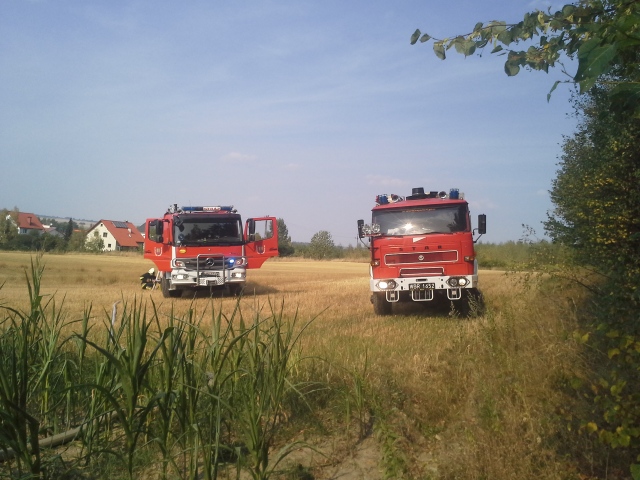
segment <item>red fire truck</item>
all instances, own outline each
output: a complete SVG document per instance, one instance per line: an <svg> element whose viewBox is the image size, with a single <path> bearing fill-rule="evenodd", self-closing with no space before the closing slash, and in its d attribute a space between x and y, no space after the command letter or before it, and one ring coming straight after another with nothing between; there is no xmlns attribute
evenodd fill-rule
<svg viewBox="0 0 640 480"><path fill-rule="evenodd" d="M267 259L278 255L278 240L277 221L275 217L248 218L243 228L241 217L232 206L197 206L179 207L173 204L161 218L147 219L145 229L144 258L154 261L158 271L158 280L165 297L178 297L186 290L225 290L235 295L241 292L246 283L246 269L260 268Z"/></svg>
<svg viewBox="0 0 640 480"><path fill-rule="evenodd" d="M478 287L478 269L474 246L474 233L486 234L486 214L478 215L478 229L472 230L468 204L458 189L451 189L449 193L434 191L426 193L423 188L413 188L411 196L403 197L393 194L385 194L376 196L376 205L372 210L372 224L366 225L363 220L358 220L358 234L360 239L368 236L370 243L370 281L371 299L376 315L387 315L391 313L393 304L399 302L452 302L457 312L467 315L470 307L481 302L481 297Z"/></svg>

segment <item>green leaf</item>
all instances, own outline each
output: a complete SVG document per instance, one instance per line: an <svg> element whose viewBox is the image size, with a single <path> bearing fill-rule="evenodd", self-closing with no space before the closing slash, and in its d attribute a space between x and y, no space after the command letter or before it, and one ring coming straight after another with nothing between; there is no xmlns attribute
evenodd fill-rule
<svg viewBox="0 0 640 480"><path fill-rule="evenodd" d="M478 32L482 30L483 26L483 22L478 22L475 26L473 30L473 32Z"/></svg>
<svg viewBox="0 0 640 480"><path fill-rule="evenodd" d="M520 67L515 63L509 60L508 59L506 63L505 61L505 68L504 66L505 73L509 76L513 76L517 75L520 69Z"/></svg>
<svg viewBox="0 0 640 480"><path fill-rule="evenodd" d="M443 60L446 58L445 49L442 43L443 42L435 42L433 46L434 53L435 53L437 57Z"/></svg>
<svg viewBox="0 0 640 480"><path fill-rule="evenodd" d="M491 52L492 54L495 53L499 52L503 50L503 47L501 45L497 45Z"/></svg>
<svg viewBox="0 0 640 480"><path fill-rule="evenodd" d="M600 46L600 39L591 39L581 45L578 51L578 57L579 65L574 80L580 83L580 87L581 93L588 91L593 85L599 76L605 73L610 69L617 54L616 46L612 44Z"/></svg>
<svg viewBox="0 0 640 480"><path fill-rule="evenodd" d="M420 30L419 29L415 29L417 30L412 34L410 41L410 44L413 45L416 43L419 38L421 34Z"/></svg>
<svg viewBox="0 0 640 480"><path fill-rule="evenodd" d="M508 30L502 30L497 36L497 40L506 45L509 45L512 41L513 39L510 31Z"/></svg>
<svg viewBox="0 0 640 480"><path fill-rule="evenodd" d="M613 109L617 111L629 110L639 112L640 110L640 84L635 83L624 83L615 86L610 92L609 95Z"/></svg>
<svg viewBox="0 0 640 480"><path fill-rule="evenodd" d="M464 45L464 49L463 54L464 52L465 57L468 56L473 55L476 49L476 45L475 42L471 41L466 41Z"/></svg>
<svg viewBox="0 0 640 480"><path fill-rule="evenodd" d="M457 37L452 43L453 47L454 46L457 53L464 54L465 48L465 40L461 37Z"/></svg>
<svg viewBox="0 0 640 480"><path fill-rule="evenodd" d="M640 480L640 464L633 464L630 466L630 470L631 474L633 480Z"/></svg>
<svg viewBox="0 0 640 480"><path fill-rule="evenodd" d="M490 21L488 25L493 35L496 35L506 30L506 22L502 21Z"/></svg>
<svg viewBox="0 0 640 480"><path fill-rule="evenodd" d="M424 33L420 39L420 42L423 43L431 39L432 37L429 35L425 33L425 35Z"/></svg>
<svg viewBox="0 0 640 480"><path fill-rule="evenodd" d="M552 92L555 90L560 82L558 79L553 85L551 89L547 95L547 100L549 103L551 96Z"/></svg>

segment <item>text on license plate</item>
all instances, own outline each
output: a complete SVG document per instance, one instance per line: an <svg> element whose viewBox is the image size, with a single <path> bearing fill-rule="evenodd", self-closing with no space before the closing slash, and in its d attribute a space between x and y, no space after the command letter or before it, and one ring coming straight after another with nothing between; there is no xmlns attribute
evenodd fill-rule
<svg viewBox="0 0 640 480"><path fill-rule="evenodd" d="M414 284L409 284L409 289L412 290L418 290L435 289L435 283L412 283Z"/></svg>

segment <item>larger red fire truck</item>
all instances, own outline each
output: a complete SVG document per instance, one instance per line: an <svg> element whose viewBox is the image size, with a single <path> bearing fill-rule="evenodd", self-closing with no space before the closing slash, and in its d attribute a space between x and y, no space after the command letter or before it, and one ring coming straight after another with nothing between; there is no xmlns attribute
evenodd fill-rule
<svg viewBox="0 0 640 480"><path fill-rule="evenodd" d="M260 268L267 259L278 255L278 240L277 221L275 217L248 218L243 228L241 217L232 206L197 206L179 207L173 204L161 218L147 219L145 229L144 258L154 261L158 271L158 280L165 297L178 297L186 290L215 290L226 289L232 294L240 294L246 283L246 269Z"/></svg>
<svg viewBox="0 0 640 480"><path fill-rule="evenodd" d="M403 197L393 194L378 195L372 213L372 223L366 226L363 219L358 221L358 238L370 237L370 281L371 299L376 315L386 315L391 313L393 304L399 302L431 302L438 303L450 301L458 312L466 314L470 306L482 302L478 286L478 269L474 246L474 231L481 235L486 233L486 215L478 215L478 229L472 230L468 205L463 196L457 189L451 189L449 193L434 191L425 193L423 188L413 188L411 196Z"/></svg>

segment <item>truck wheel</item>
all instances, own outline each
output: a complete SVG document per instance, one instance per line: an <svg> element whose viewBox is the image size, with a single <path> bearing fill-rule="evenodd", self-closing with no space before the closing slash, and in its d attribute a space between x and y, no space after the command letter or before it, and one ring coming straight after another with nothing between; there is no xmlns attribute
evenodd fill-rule
<svg viewBox="0 0 640 480"><path fill-rule="evenodd" d="M452 303L452 312L458 316L468 318L477 317L484 314L484 302L483 297L480 291L476 289L469 289L464 292L464 298L461 299Z"/></svg>
<svg viewBox="0 0 640 480"><path fill-rule="evenodd" d="M230 295L236 297L241 295L245 287L245 285L243 284L239 284L235 283L237 284L229 284L228 286Z"/></svg>
<svg viewBox="0 0 640 480"><path fill-rule="evenodd" d="M391 303L387 301L384 293L373 293L371 299L374 309L374 313L377 315L389 315L392 311L392 307Z"/></svg>
<svg viewBox="0 0 640 480"><path fill-rule="evenodd" d="M167 298L175 298L181 296L182 292L181 290L170 290L171 282L170 280L165 277L163 277L161 281L161 289L164 297Z"/></svg>

